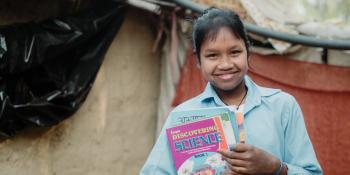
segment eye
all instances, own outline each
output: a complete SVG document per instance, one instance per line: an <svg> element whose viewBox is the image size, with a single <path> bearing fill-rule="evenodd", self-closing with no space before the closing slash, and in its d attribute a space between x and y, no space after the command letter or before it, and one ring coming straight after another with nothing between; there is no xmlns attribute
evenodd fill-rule
<svg viewBox="0 0 350 175"><path fill-rule="evenodd" d="M230 53L231 56L239 56L240 54L241 52L242 54L242 50L231 50Z"/></svg>
<svg viewBox="0 0 350 175"><path fill-rule="evenodd" d="M216 59L218 56L218 54L214 53L209 53L211 54L206 54L205 57L209 59Z"/></svg>

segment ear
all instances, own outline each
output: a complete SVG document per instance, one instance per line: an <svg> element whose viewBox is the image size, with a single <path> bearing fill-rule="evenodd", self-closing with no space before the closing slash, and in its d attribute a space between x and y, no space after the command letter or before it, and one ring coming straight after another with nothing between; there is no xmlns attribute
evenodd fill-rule
<svg viewBox="0 0 350 175"><path fill-rule="evenodd" d="M199 70L201 66L199 61L198 60L197 58L196 61L197 59L196 66Z"/></svg>
<svg viewBox="0 0 350 175"><path fill-rule="evenodd" d="M250 52L247 56L247 60L248 70L250 67L251 56Z"/></svg>
<svg viewBox="0 0 350 175"><path fill-rule="evenodd" d="M194 48L193 51L193 56L196 60L196 67L199 68L200 68L201 64L200 61L200 57L195 50Z"/></svg>

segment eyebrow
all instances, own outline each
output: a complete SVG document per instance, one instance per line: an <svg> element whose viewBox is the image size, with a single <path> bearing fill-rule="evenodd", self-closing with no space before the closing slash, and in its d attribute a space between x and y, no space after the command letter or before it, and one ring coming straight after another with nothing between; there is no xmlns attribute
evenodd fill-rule
<svg viewBox="0 0 350 175"><path fill-rule="evenodd" d="M231 47L230 46L229 50L236 49L242 49L242 46L240 45L235 45Z"/></svg>
<svg viewBox="0 0 350 175"><path fill-rule="evenodd" d="M242 46L238 45L235 45L231 47L227 50L239 49L242 49ZM216 49L212 49L208 48L210 49L205 49L204 51L205 53L210 52L215 52L219 51Z"/></svg>

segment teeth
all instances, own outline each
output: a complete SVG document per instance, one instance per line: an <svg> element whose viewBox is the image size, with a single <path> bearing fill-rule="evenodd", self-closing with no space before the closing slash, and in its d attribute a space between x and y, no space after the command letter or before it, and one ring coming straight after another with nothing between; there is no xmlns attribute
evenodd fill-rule
<svg viewBox="0 0 350 175"><path fill-rule="evenodd" d="M225 80L230 79L233 77L233 74L224 74L219 76L220 78Z"/></svg>

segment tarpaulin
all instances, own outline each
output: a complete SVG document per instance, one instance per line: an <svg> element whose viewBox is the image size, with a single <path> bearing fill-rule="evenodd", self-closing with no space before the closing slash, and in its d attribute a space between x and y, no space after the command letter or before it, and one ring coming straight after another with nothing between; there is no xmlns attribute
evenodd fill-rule
<svg viewBox="0 0 350 175"><path fill-rule="evenodd" d="M4 37L0 34L0 60L3 56L3 55L7 50L6 42Z"/></svg>
<svg viewBox="0 0 350 175"><path fill-rule="evenodd" d="M0 41L1 46L0 53L0 131L1 135L8 136L14 135L17 131L27 127L37 126L42 127L51 126L63 120L68 117L76 111L84 101L91 87L108 48L123 21L125 8L121 3L105 1L96 5L92 8L72 16L54 18L36 23L13 24L13 25L0 27Z"/></svg>
<svg viewBox="0 0 350 175"><path fill-rule="evenodd" d="M350 174L350 170L348 166L350 159L350 123L350 68L302 62L290 60L282 56L264 56L253 54L251 55L249 75L257 84L267 87L278 88L293 95L297 100L301 107L304 114L305 122L319 161L323 169L325 174ZM195 65L195 58L189 49L187 61L182 70L179 82L173 104L175 106L188 99L199 94L205 87L206 81L203 79L199 70Z"/></svg>

